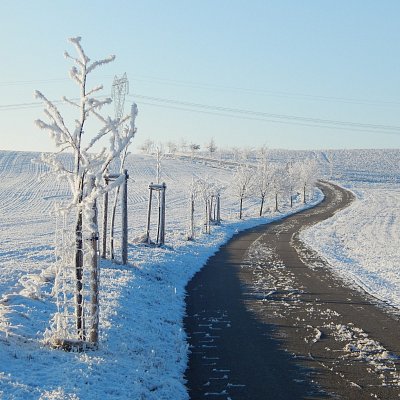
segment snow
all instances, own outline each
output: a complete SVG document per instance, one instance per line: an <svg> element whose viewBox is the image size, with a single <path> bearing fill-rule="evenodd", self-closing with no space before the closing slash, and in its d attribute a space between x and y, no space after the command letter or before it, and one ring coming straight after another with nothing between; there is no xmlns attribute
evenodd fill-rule
<svg viewBox="0 0 400 400"><path fill-rule="evenodd" d="M249 198L244 201L244 222L237 219L238 201L231 192L224 192L221 199L222 226L211 226L211 234L201 234L203 210L202 204L196 204L196 240L187 241L189 194L192 178L210 177L221 185L229 185L234 171L198 160L163 159L160 178L167 183L167 222L166 245L162 248L146 246L135 240L145 234L148 191L148 184L156 178L156 161L154 157L134 155L126 160L130 177L128 193L129 227L129 265L124 266L105 261L101 264L100 335L100 350L82 353L54 350L45 345L44 338L56 309L55 301L52 295L55 233L58 223L53 209L57 202L70 199L69 187L49 176L41 177L47 168L42 164L30 162L39 154L0 151L0 217L3 228L0 232L0 398L15 399L72 399L95 398L120 399L188 399L184 376L187 363L187 344L182 322L184 313L185 287L191 277L219 247L238 231L282 216L291 211L287 205L281 208L281 213L267 212L264 218L254 218L258 213L259 199ZM117 248L120 233L117 225ZM295 207L303 207L300 200ZM273 202L269 198L266 208ZM315 202L322 198L318 193Z"/></svg>
<svg viewBox="0 0 400 400"><path fill-rule="evenodd" d="M333 218L322 222L302 232L301 239L326 259L333 270L353 285L367 292L397 309L400 309L400 252L399 248L400 238L400 152L397 152L397 160L393 160L390 165L387 159L382 157L380 161L375 157L370 160L367 169L361 165L359 170L347 168L347 165L337 167L339 170L335 180L340 184L353 192L356 198L350 207L337 213Z"/></svg>
<svg viewBox="0 0 400 400"><path fill-rule="evenodd" d="M204 215L202 204L196 203L196 240L188 241L190 186L193 178L210 177L223 187L231 182L233 171L212 162L182 158L162 160L161 180L167 183L167 222L166 245L162 248L144 246L139 242L145 231L147 214L148 184L157 178L157 164L154 156L132 155L127 161L129 176L128 202L129 218L129 266L123 266L106 261L101 264L100 350L83 353L71 353L51 349L44 345L44 336L56 307L52 295L55 233L57 222L53 211L55 203L69 199L68 186L48 176L39 180L46 168L43 164L30 162L39 154L0 151L0 218L3 228L0 232L0 399L72 399L95 398L118 399L188 399L184 378L188 348L182 325L186 283L218 248L238 231L285 215L291 211L287 205L281 208L281 213L272 213L274 198L266 201L266 215L262 218L255 218L259 211L259 199L252 197L244 200L244 221L237 220L238 200L228 189L222 193L221 202L223 222L221 226L211 226L211 235L201 234L200 218ZM399 250L395 248L400 241L399 219L400 175L400 154L399 150L304 152L271 151L271 161L280 163L314 156L327 177L351 189L356 194L356 200L349 208L336 214L333 218L303 232L302 239L326 258L333 269L353 283L398 308L400 304ZM363 332L350 325L325 327L335 333L350 357L371 357L370 347L380 350L375 357L383 362L391 362L391 355L378 343L374 342ZM318 341L322 331L313 328L310 333L310 341ZM290 281L281 283L296 296L296 289ZM264 299L273 293L274 285L267 285ZM120 232L117 225L117 249ZM302 207L298 197L296 207Z"/></svg>

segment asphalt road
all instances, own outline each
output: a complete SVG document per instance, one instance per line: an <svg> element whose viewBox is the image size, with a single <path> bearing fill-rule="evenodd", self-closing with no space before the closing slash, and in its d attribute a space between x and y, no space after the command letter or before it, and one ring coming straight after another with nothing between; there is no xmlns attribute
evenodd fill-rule
<svg viewBox="0 0 400 400"><path fill-rule="evenodd" d="M397 314L369 295L352 288L331 272L325 261L304 246L298 238L299 230L328 218L351 203L353 196L350 192L331 184L321 182L320 187L325 192L325 200L318 206L275 223L259 226L236 235L211 258L200 272L196 274L187 287L187 309L184 323L190 346L189 366L186 372L187 385L191 399L277 399L400 399L400 323Z"/></svg>

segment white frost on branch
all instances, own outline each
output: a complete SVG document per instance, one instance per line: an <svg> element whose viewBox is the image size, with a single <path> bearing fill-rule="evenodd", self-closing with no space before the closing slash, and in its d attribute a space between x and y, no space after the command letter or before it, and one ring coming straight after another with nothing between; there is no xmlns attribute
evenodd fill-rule
<svg viewBox="0 0 400 400"><path fill-rule="evenodd" d="M111 190L115 185L104 185L103 176L110 164L115 160L126 156L126 149L132 140L136 131L135 122L137 114L137 105L133 103L130 114L120 119L115 119L103 116L100 112L103 106L110 104L112 100L108 98L102 100L92 97L103 89L103 85L97 85L88 91L87 86L87 76L98 67L106 64L114 60L115 56L111 56L91 63L81 45L81 37L73 37L68 40L74 45L77 55L72 57L67 51L64 56L74 62L69 74L79 87L80 99L76 102L63 97L64 102L70 105L78 111L78 116L69 129L56 105L39 91L35 91L35 97L41 100L46 107L44 111L46 120L39 119L34 122L41 129L46 130L59 150L56 154L43 154L39 160L49 166L50 173L54 174L60 179L64 179L68 181L72 194L71 204L85 209L84 203L94 200L93 196L97 197L105 190ZM89 138L86 132L86 122L92 116L101 123L100 128ZM74 154L74 164L73 171L65 165L59 155L67 150ZM85 196L85 189L90 175L95 181L95 186L87 200ZM102 139L108 137L108 145L97 152L93 152L94 148ZM82 144L85 136L87 144Z"/></svg>

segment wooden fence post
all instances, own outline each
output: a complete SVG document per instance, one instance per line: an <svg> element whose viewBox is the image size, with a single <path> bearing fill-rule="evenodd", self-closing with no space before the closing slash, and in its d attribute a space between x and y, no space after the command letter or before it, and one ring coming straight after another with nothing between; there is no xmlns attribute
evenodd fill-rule
<svg viewBox="0 0 400 400"><path fill-rule="evenodd" d="M99 303L98 299L99 291L98 257L98 231L92 231L90 238L91 243L90 266L90 291L91 313L91 323L89 336L89 340L94 346L98 346L99 326ZM93 226L97 226L97 203L95 199L92 206L93 212L92 222ZM91 177L88 190L89 192L94 189L95 183L95 178Z"/></svg>
<svg viewBox="0 0 400 400"><path fill-rule="evenodd" d="M124 182L122 186L122 191L121 195L122 199L122 263L125 264L127 263L127 259L128 237L128 219L127 202L127 198L128 180L129 176L127 171L125 168L124 173Z"/></svg>
<svg viewBox="0 0 400 400"><path fill-rule="evenodd" d="M152 191L153 191L152 187L153 183L150 183L149 188L149 193L148 212L147 224L146 235L146 241L149 245L150 243L150 226L151 216L152 198Z"/></svg>
<svg viewBox="0 0 400 400"><path fill-rule="evenodd" d="M194 220L195 204L194 195L195 194L191 193L190 204L190 230L189 239L192 240L193 240L195 236L194 229Z"/></svg>
<svg viewBox="0 0 400 400"><path fill-rule="evenodd" d="M161 197L161 207L160 230L161 234L160 235L160 239L159 244L163 245L165 242L165 196L166 184L164 183L162 184Z"/></svg>
<svg viewBox="0 0 400 400"><path fill-rule="evenodd" d="M104 194L103 199L103 215L102 236L102 253L101 257L105 260L107 253L107 234L108 214L108 192L107 190ZM107 187L109 183L109 178L105 177L105 183Z"/></svg>
<svg viewBox="0 0 400 400"><path fill-rule="evenodd" d="M220 195L218 192L217 196L216 209L216 220L218 225L219 225L221 221L220 212Z"/></svg>

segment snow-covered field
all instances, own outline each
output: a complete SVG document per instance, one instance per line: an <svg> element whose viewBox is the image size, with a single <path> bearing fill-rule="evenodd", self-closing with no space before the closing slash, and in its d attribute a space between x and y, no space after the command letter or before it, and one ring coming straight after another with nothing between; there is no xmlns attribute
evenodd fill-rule
<svg viewBox="0 0 400 400"><path fill-rule="evenodd" d="M153 157L134 154L127 166L130 176L128 193L129 225L129 266L123 266L102 260L101 271L101 296L100 349L94 352L70 353L51 349L44 345L43 337L56 307L51 292L54 283L49 269L54 263L54 233L57 227L55 215L51 212L55 203L68 197L67 187L49 177L38 180L44 170L43 166L30 162L38 154L18 152L0 152L0 218L2 228L0 232L0 398L9 399L188 399L183 376L187 360L187 346L182 326L184 310L185 285L192 276L219 247L237 231L281 216L290 211L288 207L281 207L281 213L275 215L267 210L265 218L254 218L258 210L258 200L246 199L244 213L245 221L237 221L238 200L227 191L222 194L222 226L212 228L211 235L201 235L201 206L197 205L197 235L195 241L187 241L188 209L188 188L193 176L213 179L227 185L234 175L231 170L208 165L203 161L164 159L162 165L162 179L167 185L167 223L166 246L162 248L150 248L136 242L145 232L148 192L148 184L156 178L156 163Z"/></svg>
<svg viewBox="0 0 400 400"><path fill-rule="evenodd" d="M349 282L359 287L394 307L400 309L400 174L400 167L399 154L396 161L394 157L391 164L384 165L384 157L380 166L380 173L373 164L376 159L372 159L369 165L370 173L350 169L346 171L341 167L335 180L355 194L356 198L350 207L338 213L332 218L302 232L301 239L324 257L335 271Z"/></svg>
<svg viewBox="0 0 400 400"><path fill-rule="evenodd" d="M193 176L208 177L226 184L232 179L232 171L200 161L163 159L162 179L167 185L167 234L165 248L149 248L135 242L145 233L148 185L156 176L156 163L153 157L135 154L129 161L129 265L122 266L102 260L101 271L101 320L100 349L94 352L68 353L46 347L42 337L56 308L51 294L52 278L47 269L54 263L54 234L57 219L51 213L54 203L69 196L67 188L50 177L37 181L44 168L39 164L32 164L33 153L0 152L0 219L2 228L0 232L0 399L188 399L183 374L186 369L187 349L182 323L184 308L184 288L189 279L220 246L237 231L281 216L290 211L286 206L279 215L267 211L265 218L255 218L259 201L249 198L245 204L245 221L237 221L237 200L227 190L222 197L222 226L212 228L211 235L200 234L201 226L199 222L196 240L187 242L188 208L188 188ZM325 175L353 190L358 198L350 208L339 213L332 219L303 233L304 239L327 258L333 268L392 304L400 307L400 277L397 271L399 266L400 220L400 150L391 151L271 152L270 157L274 162L285 162L312 156L317 158ZM196 219L200 221L200 204Z"/></svg>

